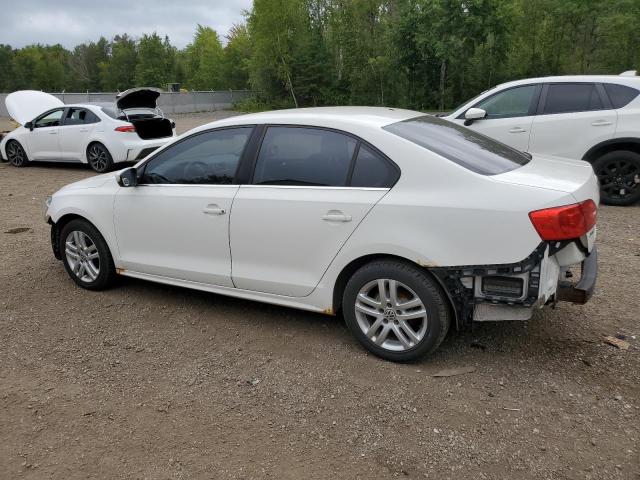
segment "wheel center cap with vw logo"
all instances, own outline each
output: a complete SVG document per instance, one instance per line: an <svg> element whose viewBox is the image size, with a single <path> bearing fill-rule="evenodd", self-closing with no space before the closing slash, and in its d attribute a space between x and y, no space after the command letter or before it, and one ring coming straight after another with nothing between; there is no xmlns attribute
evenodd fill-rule
<svg viewBox="0 0 640 480"><path fill-rule="evenodd" d="M389 320L395 320L397 316L395 310L390 308L386 308L384 312L384 317Z"/></svg>

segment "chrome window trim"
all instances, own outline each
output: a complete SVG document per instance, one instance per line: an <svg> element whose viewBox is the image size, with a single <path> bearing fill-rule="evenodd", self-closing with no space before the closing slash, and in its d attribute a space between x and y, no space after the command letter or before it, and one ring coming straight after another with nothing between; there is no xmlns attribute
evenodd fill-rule
<svg viewBox="0 0 640 480"><path fill-rule="evenodd" d="M282 189L302 189L325 190L352 190L375 191L388 191L392 188L384 187L361 187L339 186L315 186L293 185L267 185L245 184L170 184L139 184L135 187L190 187L205 188L210 187L241 188L259 188Z"/></svg>

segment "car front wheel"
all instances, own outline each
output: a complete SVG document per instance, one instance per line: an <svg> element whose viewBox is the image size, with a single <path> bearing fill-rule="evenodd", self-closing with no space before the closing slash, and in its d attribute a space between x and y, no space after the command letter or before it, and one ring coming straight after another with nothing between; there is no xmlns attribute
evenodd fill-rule
<svg viewBox="0 0 640 480"><path fill-rule="evenodd" d="M113 260L105 240L95 227L90 223L82 219L76 219L71 221L62 228L60 234L60 250L66 271L75 283L83 288L91 290L100 290L109 286L113 281L116 275Z"/></svg>
<svg viewBox="0 0 640 480"><path fill-rule="evenodd" d="M8 160L10 164L16 167L23 167L28 165L29 160L24 149L20 143L14 140L10 140L6 145L6 152Z"/></svg>
<svg viewBox="0 0 640 480"><path fill-rule="evenodd" d="M593 168L599 180L601 193L601 199L603 204L623 206L630 205L640 200L640 154L634 152L622 150L618 150L604 154L593 162Z"/></svg>
<svg viewBox="0 0 640 480"><path fill-rule="evenodd" d="M449 307L445 294L437 282L426 272L415 266L399 261L383 260L370 263L357 270L348 282L344 292L342 306L343 312L347 326L359 342L372 353L387 360L403 362L417 359L431 353L438 347L445 337L450 324L450 314Z"/></svg>

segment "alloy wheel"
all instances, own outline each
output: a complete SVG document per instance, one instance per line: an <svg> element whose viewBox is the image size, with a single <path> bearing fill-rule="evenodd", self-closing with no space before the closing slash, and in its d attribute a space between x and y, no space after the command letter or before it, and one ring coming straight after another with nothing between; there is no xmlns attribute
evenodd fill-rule
<svg viewBox="0 0 640 480"><path fill-rule="evenodd" d="M93 282L98 278L100 271L100 258L98 249L95 243L85 232L78 230L74 230L68 234L65 243L65 252L66 260L71 270L76 277L84 282Z"/></svg>
<svg viewBox="0 0 640 480"><path fill-rule="evenodd" d="M637 189L640 189L640 168L630 161L623 159L614 159L602 165L596 173L600 182L600 189L611 198L624 199L634 195Z"/></svg>
<svg viewBox="0 0 640 480"><path fill-rule="evenodd" d="M365 284L358 293L355 304L355 314L358 325L367 338L376 346L392 351L404 351L414 348L424 338L428 328L428 319L426 309L421 299L411 288L399 281L390 279L377 279Z"/></svg>
<svg viewBox="0 0 640 480"><path fill-rule="evenodd" d="M92 167L96 172L104 172L108 166L109 162L108 154L104 148L99 145L95 144L89 148L88 155L88 160Z"/></svg>
<svg viewBox="0 0 640 480"><path fill-rule="evenodd" d="M7 156L9 161L13 166L20 167L24 165L27 161L25 152L21 145L13 141L8 144L6 148Z"/></svg>

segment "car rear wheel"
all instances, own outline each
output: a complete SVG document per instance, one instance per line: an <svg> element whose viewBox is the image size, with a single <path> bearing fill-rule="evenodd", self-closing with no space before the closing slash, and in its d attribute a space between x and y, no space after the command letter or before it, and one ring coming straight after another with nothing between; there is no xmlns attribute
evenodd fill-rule
<svg viewBox="0 0 640 480"><path fill-rule="evenodd" d="M16 167L23 167L28 165L29 160L24 149L19 142L14 140L10 140L6 145L6 152L8 160L10 164Z"/></svg>
<svg viewBox="0 0 640 480"><path fill-rule="evenodd" d="M445 337L450 325L450 310L445 294L435 280L426 272L415 266L398 261L385 260L373 262L362 267L349 280L344 292L342 306L346 324L358 341L368 350L378 356L387 360L403 362L417 359L433 352L438 347Z"/></svg>
<svg viewBox="0 0 640 480"><path fill-rule="evenodd" d="M601 200L603 204L623 206L630 205L640 200L640 154L634 152L622 150L618 150L604 154L593 162L593 168L600 182Z"/></svg>
<svg viewBox="0 0 640 480"><path fill-rule="evenodd" d="M104 173L109 171L113 165L113 160L111 155L105 146L99 143L92 143L87 150L87 160L92 169L98 173Z"/></svg>
<svg viewBox="0 0 640 480"><path fill-rule="evenodd" d="M76 284L83 288L93 290L100 290L109 286L113 281L116 275L113 260L105 240L95 227L87 221L80 219L71 221L63 227L60 233L60 250L66 271Z"/></svg>

